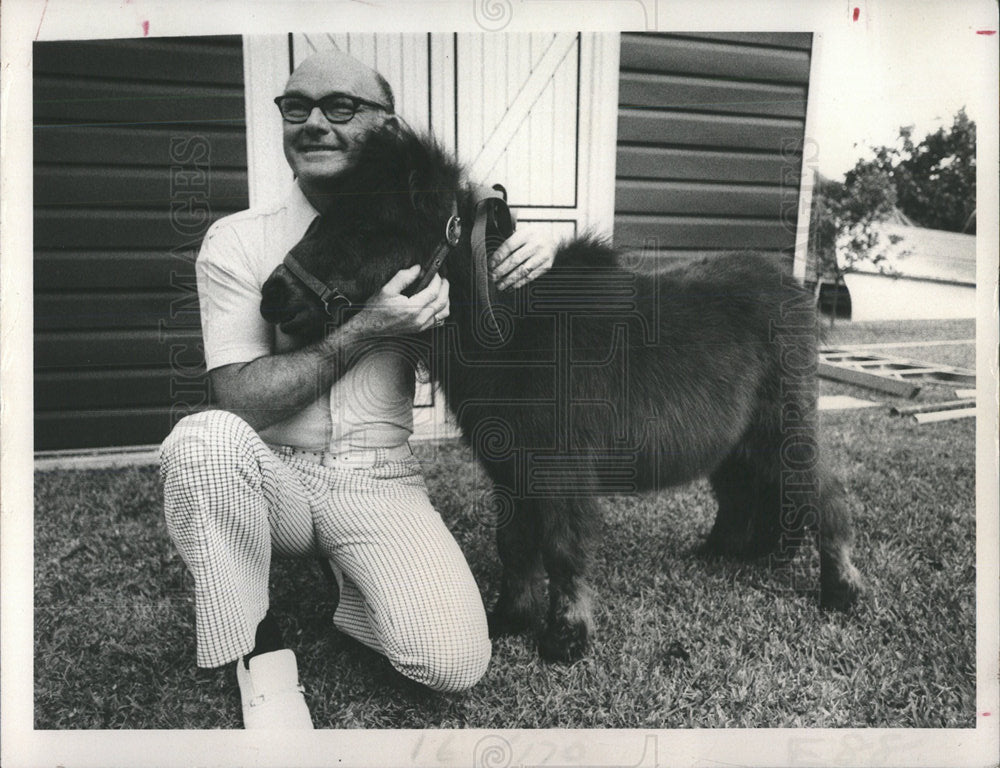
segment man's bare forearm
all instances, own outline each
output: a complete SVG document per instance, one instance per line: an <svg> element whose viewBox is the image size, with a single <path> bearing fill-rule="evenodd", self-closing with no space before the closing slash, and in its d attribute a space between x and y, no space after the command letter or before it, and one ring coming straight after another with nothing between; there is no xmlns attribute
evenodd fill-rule
<svg viewBox="0 0 1000 768"><path fill-rule="evenodd" d="M364 335L354 323L347 323L322 340L297 350L262 357L248 363L235 364L213 369L210 375L217 402L223 408L237 414L258 431L293 415L328 392L333 384L344 374L363 347Z"/></svg>
<svg viewBox="0 0 1000 768"><path fill-rule="evenodd" d="M423 290L411 297L402 296L400 292L418 276L420 265L414 265L397 273L379 292L369 299L362 311L320 341L295 351L261 357L251 362L228 365L213 369L210 374L216 401L221 407L238 415L258 431L293 415L326 394L369 345L385 337L405 337L427 330L436 319L448 317L448 283L437 274Z"/></svg>

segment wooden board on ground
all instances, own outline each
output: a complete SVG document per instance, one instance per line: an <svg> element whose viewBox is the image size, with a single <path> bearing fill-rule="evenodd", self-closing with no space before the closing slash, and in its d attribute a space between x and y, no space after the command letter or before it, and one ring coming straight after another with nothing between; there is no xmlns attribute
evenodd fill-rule
<svg viewBox="0 0 1000 768"><path fill-rule="evenodd" d="M847 347L824 347L819 350L819 375L824 378L839 380L905 397L914 397L920 390L920 383L975 385L975 372L970 369L928 363L880 354L863 352Z"/></svg>
<svg viewBox="0 0 1000 768"><path fill-rule="evenodd" d="M920 391L920 387L910 382L873 373L862 370L823 362L821 357L818 367L818 375L823 378L841 381L903 397L912 398Z"/></svg>
<svg viewBox="0 0 1000 768"><path fill-rule="evenodd" d="M912 418L919 424L933 423L942 421L973 417L976 415L976 409L974 407L962 409L948 410L912 414Z"/></svg>
<svg viewBox="0 0 1000 768"><path fill-rule="evenodd" d="M933 402L910 406L894 406L890 408L890 414L902 416L925 413L964 409L975 407L975 399L961 399L959 400Z"/></svg>
<svg viewBox="0 0 1000 768"><path fill-rule="evenodd" d="M817 406L819 411L842 410L876 407L881 404L876 402L852 397L845 395L820 395Z"/></svg>

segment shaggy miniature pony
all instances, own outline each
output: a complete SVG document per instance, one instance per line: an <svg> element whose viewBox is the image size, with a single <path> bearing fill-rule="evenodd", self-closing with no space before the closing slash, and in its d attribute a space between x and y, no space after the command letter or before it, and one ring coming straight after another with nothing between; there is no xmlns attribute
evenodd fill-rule
<svg viewBox="0 0 1000 768"><path fill-rule="evenodd" d="M591 591L584 577L599 519L595 496L652 490L708 476L719 505L705 548L709 553L741 558L771 556L773 562L787 562L810 531L819 536L821 605L846 610L861 592L861 578L850 559L851 522L839 485L825 470L818 455L815 427L815 317L811 298L773 260L753 253L722 254L667 271L628 269L609 245L589 236L562 243L550 271L522 288L503 294L481 288L483 264L475 264L472 226L481 192L467 181L459 165L431 141L390 124L369 134L354 163L328 189L337 201L293 250L299 265L358 307L400 269L428 261L456 210L462 219L461 233L443 265L450 283L450 318L444 327L423 336L423 356L473 452L493 481L490 502L497 516L497 541L503 572L499 596L490 618L491 635L536 630L543 658L570 661L583 655L593 631ZM317 338L332 321L320 300L284 265L278 267L263 286L261 313L288 333ZM491 246L510 232L504 206L491 199L487 208Z"/></svg>

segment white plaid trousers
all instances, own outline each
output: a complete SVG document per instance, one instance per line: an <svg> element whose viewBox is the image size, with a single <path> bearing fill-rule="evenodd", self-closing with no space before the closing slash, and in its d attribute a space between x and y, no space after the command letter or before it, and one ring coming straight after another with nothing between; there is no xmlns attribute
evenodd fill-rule
<svg viewBox="0 0 1000 768"><path fill-rule="evenodd" d="M268 610L268 583L271 554L328 557L342 587L334 619L337 628L386 656L399 672L435 690L457 692L470 688L485 673L491 654L486 618L478 588L460 548L429 501L418 461L413 456L389 461L380 456L372 464L329 467L273 452L247 423L230 412L215 410L189 415L177 424L160 449L167 528L195 582L197 665L210 668L236 660L254 648L256 626Z"/></svg>

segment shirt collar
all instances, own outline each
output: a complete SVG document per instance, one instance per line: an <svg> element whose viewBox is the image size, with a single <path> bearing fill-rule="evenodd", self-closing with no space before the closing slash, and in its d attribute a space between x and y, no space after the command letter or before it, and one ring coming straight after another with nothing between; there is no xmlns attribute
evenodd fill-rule
<svg viewBox="0 0 1000 768"><path fill-rule="evenodd" d="M310 202L296 181L292 186L288 202L288 207L292 231L297 232L296 241L300 239L314 219L320 215Z"/></svg>

